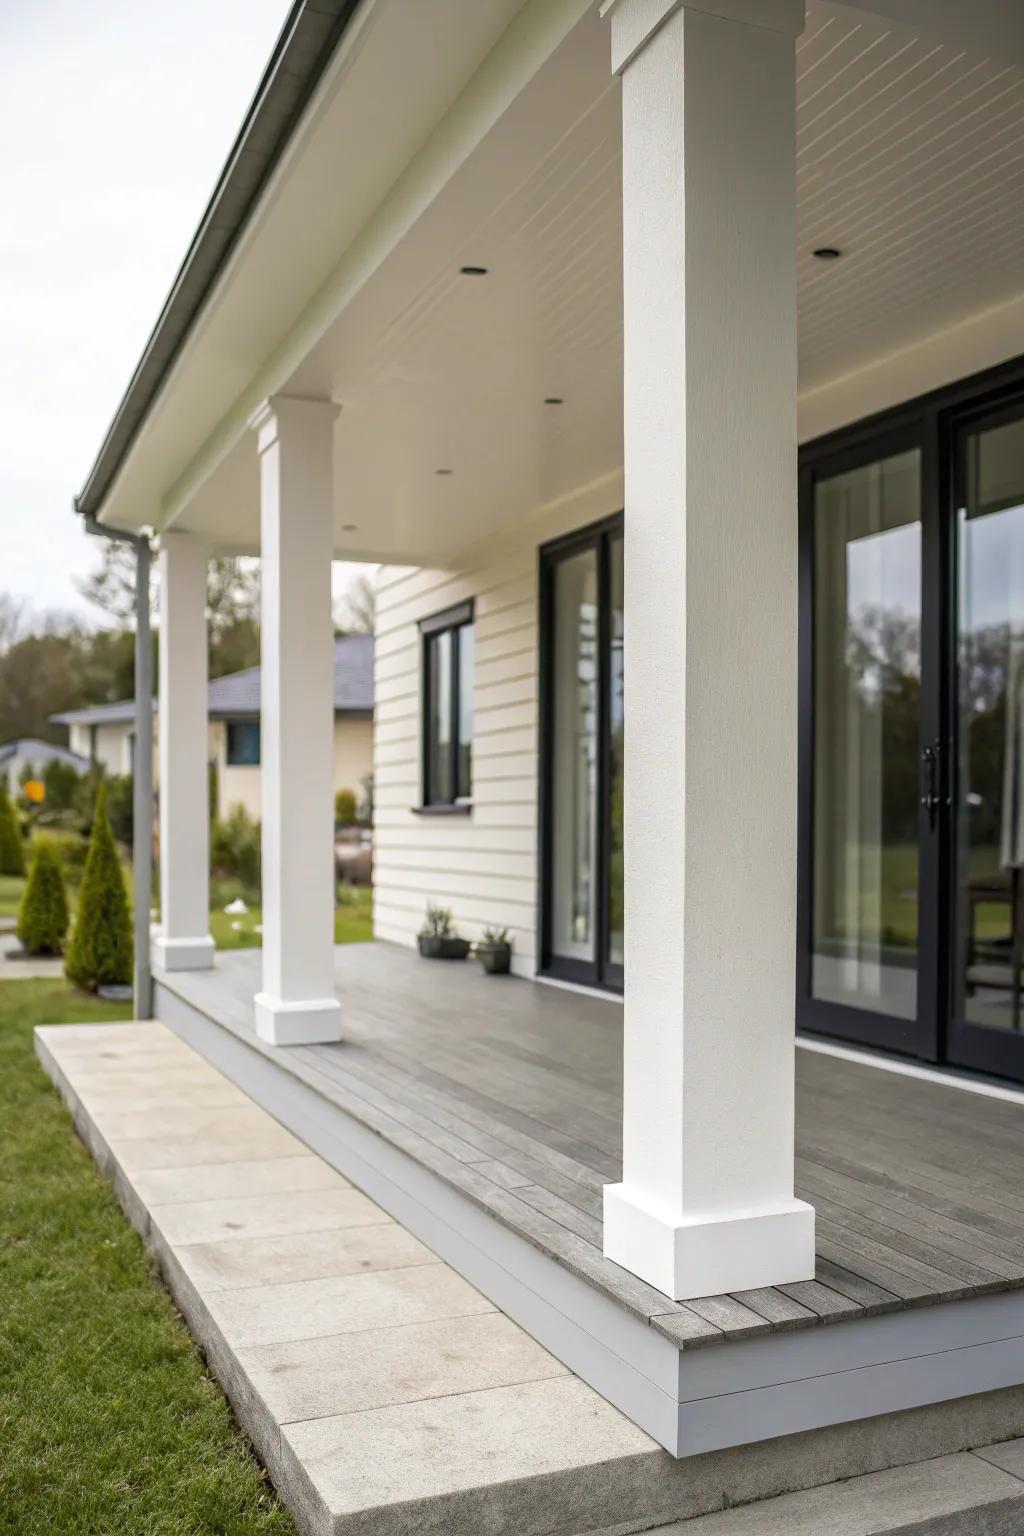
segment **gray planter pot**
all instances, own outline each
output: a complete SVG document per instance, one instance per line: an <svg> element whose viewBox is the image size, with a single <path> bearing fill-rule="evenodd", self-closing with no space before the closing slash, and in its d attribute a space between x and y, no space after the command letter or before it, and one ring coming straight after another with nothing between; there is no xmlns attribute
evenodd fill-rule
<svg viewBox="0 0 1024 1536"><path fill-rule="evenodd" d="M510 970L511 954L511 944L500 944L488 945L478 944L475 951L485 973L493 975L501 975L508 974Z"/></svg>
<svg viewBox="0 0 1024 1536"><path fill-rule="evenodd" d="M422 957L430 959L464 959L468 956L470 949L469 941L456 937L444 937L436 935L418 935L419 951Z"/></svg>

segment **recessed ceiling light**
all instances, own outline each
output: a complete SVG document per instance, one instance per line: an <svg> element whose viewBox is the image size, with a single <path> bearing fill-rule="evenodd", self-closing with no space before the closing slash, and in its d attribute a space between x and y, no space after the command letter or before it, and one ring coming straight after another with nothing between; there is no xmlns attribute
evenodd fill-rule
<svg viewBox="0 0 1024 1536"><path fill-rule="evenodd" d="M434 471L437 476L450 476L453 472L451 468L439 468Z"/></svg>
<svg viewBox="0 0 1024 1536"><path fill-rule="evenodd" d="M341 531L347 533L352 533L358 530L358 525L348 523L343 525L342 526Z"/></svg>
<svg viewBox="0 0 1024 1536"><path fill-rule="evenodd" d="M815 258L824 261L830 261L838 259L842 254L839 248L832 246L823 246L814 249L812 253Z"/></svg>
<svg viewBox="0 0 1024 1536"><path fill-rule="evenodd" d="M476 265L462 265L459 270L461 275L478 276L488 275L488 267Z"/></svg>
<svg viewBox="0 0 1024 1536"><path fill-rule="evenodd" d="M549 396L551 397L545 397L544 402L547 405L560 405L564 403L563 397Z"/></svg>

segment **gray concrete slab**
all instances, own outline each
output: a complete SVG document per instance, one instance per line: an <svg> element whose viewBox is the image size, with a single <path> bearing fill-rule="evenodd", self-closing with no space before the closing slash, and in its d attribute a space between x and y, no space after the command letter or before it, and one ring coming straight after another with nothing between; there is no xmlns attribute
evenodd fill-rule
<svg viewBox="0 0 1024 1536"><path fill-rule="evenodd" d="M355 1188L336 1190L317 1190L151 1205L151 1219L172 1246L217 1242L248 1237L273 1237L299 1233L311 1233L380 1223L391 1220L380 1208Z"/></svg>
<svg viewBox="0 0 1024 1536"><path fill-rule="evenodd" d="M528 1381L568 1376L566 1368L500 1313L495 1313L380 1329L237 1351L239 1359L251 1382L280 1423L287 1424L417 1400L433 1399Z"/></svg>
<svg viewBox="0 0 1024 1536"><path fill-rule="evenodd" d="M1024 1437L1012 1440L1002 1442L978 1449L974 1454L1024 1481Z"/></svg>
<svg viewBox="0 0 1024 1536"><path fill-rule="evenodd" d="M898 1536L998 1536L1015 1536L1024 1529L1024 1483L974 1454L960 1453L885 1471L751 1505L706 1515L659 1529L659 1536Z"/></svg>
<svg viewBox="0 0 1024 1536"><path fill-rule="evenodd" d="M146 1081L131 1086L99 1089L89 1084L79 1084L80 1097L97 1123L105 1129L107 1118L124 1116L127 1103L132 1114L146 1114L155 1117L168 1111L187 1111L199 1109L239 1108L245 1104L244 1095L224 1080L192 1078L184 1083L163 1083L159 1072L153 1072Z"/></svg>
<svg viewBox="0 0 1024 1536"><path fill-rule="evenodd" d="M20 948L12 936L6 936L0 929L0 981L11 981L27 979L60 979L64 973L64 960L60 957L21 957Z"/></svg>
<svg viewBox="0 0 1024 1536"><path fill-rule="evenodd" d="M282 1429L282 1440L307 1467L331 1509L344 1518L366 1510L391 1510L397 1529L435 1529L424 1506L456 1495L488 1488L496 1515L502 1507L500 1485L528 1482L554 1472L571 1472L650 1449L650 1439L632 1424L626 1428L621 1415L577 1378L563 1375L540 1381L414 1401L394 1406L289 1424ZM450 1529L468 1531L488 1528L452 1522ZM523 1524L502 1526L496 1519L490 1529L523 1530ZM511 1511L519 1501L510 1500L506 1507Z"/></svg>
<svg viewBox="0 0 1024 1536"><path fill-rule="evenodd" d="M209 1293L206 1301L213 1319L233 1348L328 1336L338 1333L397 1326L408 1323L470 1316L477 1313L495 1311L493 1305L451 1269L440 1262L403 1269L345 1275L292 1283Z"/></svg>
<svg viewBox="0 0 1024 1536"><path fill-rule="evenodd" d="M134 1182L139 1196L149 1204L164 1204L205 1199L226 1199L234 1196L257 1195L351 1188L350 1182L319 1158L305 1153L294 1156L257 1161L211 1164L136 1172Z"/></svg>
<svg viewBox="0 0 1024 1536"><path fill-rule="evenodd" d="M222 1135L121 1139L111 1138L108 1144L127 1173L148 1170L178 1169L206 1164L242 1162L249 1158L262 1161L269 1157L291 1158L305 1152L304 1144L282 1128L274 1126L256 1134Z"/></svg>
<svg viewBox="0 0 1024 1536"><path fill-rule="evenodd" d="M203 1293L287 1283L437 1262L434 1254L397 1223L386 1221L373 1225L322 1232L296 1233L278 1237L243 1239L179 1247L176 1252L183 1269Z"/></svg>
<svg viewBox="0 0 1024 1536"><path fill-rule="evenodd" d="M106 1137L113 1142L143 1138L202 1138L206 1136L244 1136L248 1133L262 1133L269 1117L256 1106L242 1098L240 1102L226 1106L136 1110L122 1106L120 1111L106 1107L93 1114L93 1118Z"/></svg>

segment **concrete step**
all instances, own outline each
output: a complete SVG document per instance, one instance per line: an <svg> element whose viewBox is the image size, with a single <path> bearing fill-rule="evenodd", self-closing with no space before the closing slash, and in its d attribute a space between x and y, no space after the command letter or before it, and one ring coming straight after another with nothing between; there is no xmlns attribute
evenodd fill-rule
<svg viewBox="0 0 1024 1536"><path fill-rule="evenodd" d="M976 1451L943 1456L736 1508L713 1513L659 1528L652 1536L1017 1536L1024 1531L1024 1438Z"/></svg>

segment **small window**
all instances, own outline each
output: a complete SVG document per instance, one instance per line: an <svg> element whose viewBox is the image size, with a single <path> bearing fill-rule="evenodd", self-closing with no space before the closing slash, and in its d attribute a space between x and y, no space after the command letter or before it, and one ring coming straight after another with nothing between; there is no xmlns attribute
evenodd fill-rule
<svg viewBox="0 0 1024 1536"><path fill-rule="evenodd" d="M423 797L425 807L469 808L472 790L473 668L474 652L473 606L467 602L420 623L424 647L423 667L424 683L424 774Z"/></svg>
<svg viewBox="0 0 1024 1536"><path fill-rule="evenodd" d="M227 723L227 739L226 760L228 766L257 766L260 762L260 721L240 721Z"/></svg>

